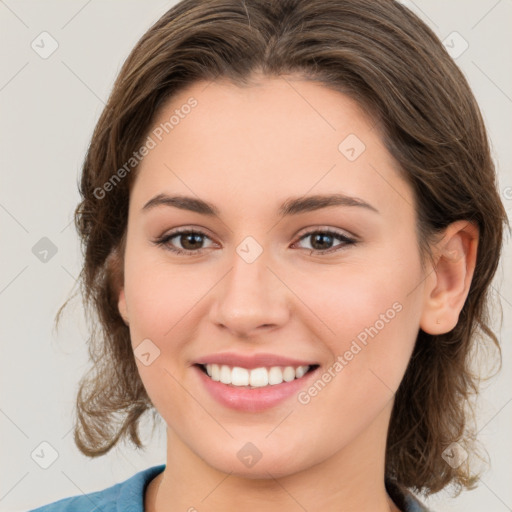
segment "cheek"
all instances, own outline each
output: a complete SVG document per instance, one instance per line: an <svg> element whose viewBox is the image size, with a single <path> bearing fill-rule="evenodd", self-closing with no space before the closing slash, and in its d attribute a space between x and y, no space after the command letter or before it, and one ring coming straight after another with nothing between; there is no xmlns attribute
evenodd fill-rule
<svg viewBox="0 0 512 512"><path fill-rule="evenodd" d="M338 269L332 276L317 277L304 280L303 297L309 297L308 305L320 318L318 335L329 350L332 358L312 386L304 390L297 398L304 407L303 411L312 429L322 429L326 436L346 441L367 427L385 407L389 407L402 379L413 349L417 334L421 308L418 294L411 294L412 285L420 274L420 268L411 267L407 273L398 269L386 271L373 267L364 272L348 269L346 273ZM339 433L342 425L343 436Z"/></svg>
<svg viewBox="0 0 512 512"><path fill-rule="evenodd" d="M170 424L183 414L184 405L195 407L187 402L187 396L180 383L186 382L188 368L189 342L194 336L197 314L205 315L201 308L201 299L213 285L215 281L211 271L198 271L184 265L171 264L162 258L156 259L153 254L135 248L131 252L127 249L125 264L125 293L129 312L131 340L135 353L139 374L153 404ZM149 352L151 363L147 365L138 356L139 352ZM194 415L202 412L194 410Z"/></svg>
<svg viewBox="0 0 512 512"><path fill-rule="evenodd" d="M340 355L343 360L345 379L367 383L370 392L372 380L377 386L380 378L390 390L396 390L403 376L417 337L421 312L421 294L415 289L420 282L422 273L419 260L395 261L391 256L380 260L381 264L354 266L335 266L320 275L302 275L301 295L316 318L310 326L316 326L318 336L328 348L334 362Z"/></svg>
<svg viewBox="0 0 512 512"><path fill-rule="evenodd" d="M199 304L201 299L216 282L211 271L183 265L171 264L160 258L138 257L133 253L133 257L126 260L125 290L130 316L130 325L132 332L144 337L153 337L160 340L172 336L174 330L179 329L189 313L195 314L195 309Z"/></svg>

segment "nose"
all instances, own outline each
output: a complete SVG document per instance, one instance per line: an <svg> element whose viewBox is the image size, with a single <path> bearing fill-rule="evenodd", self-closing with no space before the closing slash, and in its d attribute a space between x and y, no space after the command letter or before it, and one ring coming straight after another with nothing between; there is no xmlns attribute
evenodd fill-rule
<svg viewBox="0 0 512 512"><path fill-rule="evenodd" d="M278 273L264 251L257 259L251 262L246 261L235 252L233 256L231 269L218 285L214 303L211 308L210 319L216 326L227 331L234 337L241 339L252 339L258 337L264 332L276 329L286 323L289 313L289 291Z"/></svg>

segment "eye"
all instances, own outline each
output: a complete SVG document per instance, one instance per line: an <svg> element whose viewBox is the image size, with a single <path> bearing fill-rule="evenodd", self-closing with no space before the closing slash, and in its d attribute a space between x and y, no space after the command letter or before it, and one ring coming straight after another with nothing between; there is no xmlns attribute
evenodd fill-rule
<svg viewBox="0 0 512 512"><path fill-rule="evenodd" d="M200 246L204 243L204 239L210 239L204 232L188 228L182 228L173 231L155 240L153 243L166 249L176 254L187 255L195 255L203 253L207 248ZM337 252L343 249L348 245L352 245L357 243L356 239L351 238L340 232L335 231L331 229L317 229L303 234L295 245L303 240L311 239L310 248L310 253L321 254ZM172 239L176 239L183 248L175 247ZM336 238L340 241L337 247L330 247Z"/></svg>
<svg viewBox="0 0 512 512"><path fill-rule="evenodd" d="M202 238L209 238L206 234L200 231L185 228L176 230L161 237L154 241L156 245L161 246L170 251L176 254L201 254L206 248L199 247L202 243ZM184 248L184 249L177 248L172 246L171 241L176 238L179 242Z"/></svg>
<svg viewBox="0 0 512 512"><path fill-rule="evenodd" d="M316 229L318 230L310 231L301 236L300 240L304 240L311 239L310 248L311 253L321 254L337 252L343 249L348 245L352 245L357 243L356 239L351 238L340 232L329 229ZM336 247L331 247L331 246L335 238L342 242Z"/></svg>

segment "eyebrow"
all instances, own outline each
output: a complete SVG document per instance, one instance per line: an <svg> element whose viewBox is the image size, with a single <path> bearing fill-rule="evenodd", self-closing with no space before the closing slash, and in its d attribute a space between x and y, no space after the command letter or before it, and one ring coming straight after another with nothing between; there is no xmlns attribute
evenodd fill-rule
<svg viewBox="0 0 512 512"><path fill-rule="evenodd" d="M377 213L380 213L376 208L360 198L347 196L342 194L330 194L328 195L316 195L291 198L287 199L279 208L278 213L281 216L290 216L334 206L357 207L361 207ZM198 213L209 216L220 216L220 210L213 204L198 198L180 195L171 196L164 194L159 194L147 202L141 210L147 211L159 206L169 206Z"/></svg>

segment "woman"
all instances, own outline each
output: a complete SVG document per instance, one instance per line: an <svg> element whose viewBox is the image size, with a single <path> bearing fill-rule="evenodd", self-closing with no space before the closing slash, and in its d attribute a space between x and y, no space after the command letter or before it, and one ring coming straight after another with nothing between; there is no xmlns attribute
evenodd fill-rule
<svg viewBox="0 0 512 512"><path fill-rule="evenodd" d="M434 493L449 485L472 488L478 478L470 471L472 429L464 404L478 386L470 368L469 352L478 340L497 341L487 322L489 287L499 261L506 215L499 197L484 124L468 84L435 35L411 12L392 0L300 0L286 1L184 0L167 12L141 39L124 64L96 128L84 163L76 222L86 252L81 279L85 299L101 326L91 337L92 370L83 379L77 400L76 444L85 456L101 456L126 437L141 448L137 424L146 410L162 417L167 425L167 464L147 469L120 484L95 493L65 499L37 510L41 512L80 510L209 510L409 511L427 510L411 492Z"/></svg>

